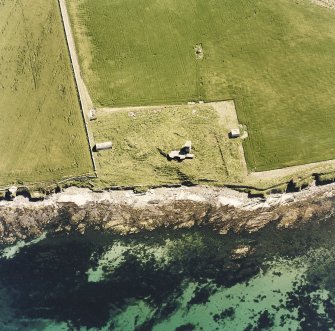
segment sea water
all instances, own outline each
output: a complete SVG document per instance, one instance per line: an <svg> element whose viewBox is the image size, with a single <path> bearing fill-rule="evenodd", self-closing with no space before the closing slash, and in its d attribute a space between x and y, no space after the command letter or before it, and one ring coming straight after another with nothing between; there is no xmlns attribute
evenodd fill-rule
<svg viewBox="0 0 335 331"><path fill-rule="evenodd" d="M254 233L220 235L205 229L180 230L176 231L161 230L124 237L93 232L85 234L55 235L47 234L31 242L20 242L10 247L2 247L0 261L0 330L34 330L38 331L73 330L145 330L166 331L206 330L334 330L335 321L335 219L316 220L295 229L278 230L274 224ZM249 251L246 256L233 254L237 247L248 247Z"/></svg>

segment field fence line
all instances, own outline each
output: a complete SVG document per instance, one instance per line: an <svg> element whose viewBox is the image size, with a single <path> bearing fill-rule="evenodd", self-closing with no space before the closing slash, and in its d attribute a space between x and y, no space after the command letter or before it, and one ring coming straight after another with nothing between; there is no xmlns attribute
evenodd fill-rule
<svg viewBox="0 0 335 331"><path fill-rule="evenodd" d="M88 142L90 150L90 155L96 177L97 177L97 169L96 164L93 153L93 132L91 137L89 125L88 126L87 114L88 108L92 106L92 102L90 97L86 88L80 72L80 67L75 45L74 39L71 27L70 22L69 16L65 0L58 0L59 7L60 9L63 27L65 34L67 47L69 52L71 65L74 76L76 88L80 105L81 113L83 118L85 129L86 135Z"/></svg>

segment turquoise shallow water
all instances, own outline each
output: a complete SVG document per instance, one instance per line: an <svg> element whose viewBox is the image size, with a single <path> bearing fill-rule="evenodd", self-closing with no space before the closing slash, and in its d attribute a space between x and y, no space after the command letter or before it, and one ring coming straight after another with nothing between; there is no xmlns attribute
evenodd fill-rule
<svg viewBox="0 0 335 331"><path fill-rule="evenodd" d="M2 247L0 262L0 330L50 330L154 330L158 331L178 330L334 330L335 320L335 219L318 220L294 230L278 230L271 226L257 233L221 236L212 232L196 228L185 231L158 231L125 237L107 235L91 232L82 237L76 234L52 236L47 234L31 242L22 242L10 247ZM252 249L247 257L237 257L232 254L233 250L245 244Z"/></svg>

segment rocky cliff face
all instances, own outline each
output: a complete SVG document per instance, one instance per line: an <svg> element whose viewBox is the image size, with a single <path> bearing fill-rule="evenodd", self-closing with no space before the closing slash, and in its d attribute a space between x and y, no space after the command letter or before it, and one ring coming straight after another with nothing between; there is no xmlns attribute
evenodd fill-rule
<svg viewBox="0 0 335 331"><path fill-rule="evenodd" d="M12 243L19 239L35 238L46 231L51 232L65 232L76 231L83 233L89 229L125 234L153 230L157 228L189 228L195 225L209 227L223 234L229 231L257 231L271 222L276 222L278 227L291 227L323 217L331 217L335 211L334 205L335 185L331 184L323 187L314 187L301 192L278 195L274 195L265 200L248 198L246 194L237 192L226 188L195 187L187 188L164 188L151 190L144 194L136 194L130 191L118 191L95 193L86 189L70 188L43 201L37 202L30 202L20 196L11 202L5 201L0 202L0 243L5 244Z"/></svg>

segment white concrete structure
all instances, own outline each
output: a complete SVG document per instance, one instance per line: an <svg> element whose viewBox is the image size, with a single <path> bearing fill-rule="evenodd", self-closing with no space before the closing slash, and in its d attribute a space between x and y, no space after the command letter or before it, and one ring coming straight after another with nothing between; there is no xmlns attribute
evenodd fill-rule
<svg viewBox="0 0 335 331"><path fill-rule="evenodd" d="M191 154L192 146L192 145L191 141L186 141L185 145L178 151L175 150L170 152L168 155L169 159L173 160L173 159L177 160L182 161L186 159L192 159L194 158L194 154Z"/></svg>
<svg viewBox="0 0 335 331"><path fill-rule="evenodd" d="M229 135L231 139L232 138L236 138L240 137L241 133L240 134L240 129L236 128L238 129L233 129L231 130Z"/></svg>
<svg viewBox="0 0 335 331"><path fill-rule="evenodd" d="M112 148L112 142L110 141L106 141L108 142L98 143L95 145L95 150L98 151L110 149Z"/></svg>

